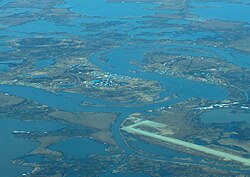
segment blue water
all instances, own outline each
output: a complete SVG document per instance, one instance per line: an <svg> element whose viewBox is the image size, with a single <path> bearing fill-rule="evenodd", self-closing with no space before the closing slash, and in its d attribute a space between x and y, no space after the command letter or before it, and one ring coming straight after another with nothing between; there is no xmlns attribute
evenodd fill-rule
<svg viewBox="0 0 250 177"><path fill-rule="evenodd" d="M169 105L172 102L166 103L160 103L152 105L144 105L136 107L127 108L119 107L119 104L115 106L110 105L106 102L97 98L95 99L89 97L85 95L83 95L68 93L55 94L43 91L39 89L35 89L30 87L16 86L9 86L5 85L0 87L1 91L7 92L51 106L57 108L70 111L111 111L120 112L121 115L112 127L112 131L115 138L119 145L125 149L127 153L136 154L133 150L129 149L118 134L121 122L131 113L138 112ZM138 70L138 67L130 64L128 59L132 58L133 59L135 58L141 60L143 52L139 53L136 49L133 51L127 49L125 53L121 53L122 50L118 50L114 52L109 53L108 57L109 59L108 64L101 64L94 55L91 60L105 71L113 72L119 74L140 77L145 79L149 78L153 80L159 81L167 89L161 96L166 96L176 92L180 94L178 101L182 101L195 95L211 99L223 99L227 98L226 91L220 87L207 85L181 79L162 76L156 74L150 73L140 73L135 75L129 71L132 69ZM89 153L95 153L93 152L86 152L82 151L82 148L78 149L71 150L72 142L68 142L70 143L63 144L58 147L65 148L61 151L68 153L76 152L70 156L79 156L84 157ZM80 106L81 101L90 101L97 104L102 105L106 105L107 107L102 108L87 106ZM161 149L160 154L169 154L169 150L165 151ZM150 153L153 150L149 148L143 148L143 150ZM143 147L142 142L138 142L137 146ZM78 145L77 148L82 146ZM108 65L112 64L113 66Z"/></svg>
<svg viewBox="0 0 250 177"><path fill-rule="evenodd" d="M42 155L35 155L31 154L33 155L27 155L23 157L24 161L28 162L29 163L44 162L48 159L44 158L44 156Z"/></svg>
<svg viewBox="0 0 250 177"><path fill-rule="evenodd" d="M218 110L213 110L204 114L202 117L202 121L205 123L222 123L239 122L244 121L248 123L250 123L250 114L236 113L231 112L234 110L226 109L216 109Z"/></svg>
<svg viewBox="0 0 250 177"><path fill-rule="evenodd" d="M79 0L66 0L68 8L69 7L74 12L76 12L83 15L89 16L110 17L116 17L114 18L121 17L127 17L144 16L153 14L154 12L147 9L147 8L151 8L156 6L155 5L146 3L108 3L104 0L87 0L83 1Z"/></svg>
<svg viewBox="0 0 250 177"><path fill-rule="evenodd" d="M0 72L8 70L9 66L6 64L0 64Z"/></svg>
<svg viewBox="0 0 250 177"><path fill-rule="evenodd" d="M200 16L204 18L211 19L216 19L233 21L250 22L250 5L243 4L229 3L225 3L224 1L220 2L206 2L202 1L202 3L200 3L193 1L192 5L194 5L194 8L191 9L191 12Z"/></svg>
<svg viewBox="0 0 250 177"><path fill-rule="evenodd" d="M131 64L131 60L142 61L144 52L146 52L148 48L147 47L143 48L131 48L133 49L125 48L117 49L114 51L109 51L107 55L103 54L102 56L106 57L108 59L107 63L103 63L98 60L98 56L93 56L92 61L94 63L105 71L109 71L111 73L116 73L120 75L123 75L142 78L148 80L148 79L158 81L167 91L161 94L166 96L174 93L178 93L180 97L187 99L194 96L199 97L218 100L227 98L227 93L225 89L220 87L200 83L191 81L185 79L162 76L157 74L149 72L141 72L133 73L129 71L136 70L140 69L136 66Z"/></svg>
<svg viewBox="0 0 250 177"><path fill-rule="evenodd" d="M35 101L39 102L40 103L45 104L52 107L56 107L63 110L68 110L75 111L80 109L81 111L81 107L79 102L75 104L69 99L62 97L59 95L48 92L46 92L42 90L29 87L17 86L0 85L0 91L2 92L6 92Z"/></svg>
<svg viewBox="0 0 250 177"><path fill-rule="evenodd" d="M227 56L224 56L231 62L241 67L250 69L250 57L249 53L240 52L232 49L230 50L229 51Z"/></svg>
<svg viewBox="0 0 250 177"><path fill-rule="evenodd" d="M77 34L81 33L81 31L80 27L75 26L73 27L62 25L56 24L56 23L44 20L36 20L38 21L34 21L30 22L17 26L10 28L10 30L21 32L26 32L43 33L56 33L61 32L68 33L72 35L73 34L77 35Z"/></svg>
<svg viewBox="0 0 250 177"><path fill-rule="evenodd" d="M15 138L12 132L17 129L21 129L29 127L29 125L25 125L25 124L19 121L15 120L7 120L4 119L0 120L0 131L1 135L0 140L1 147L0 154L1 157L0 162L0 176L16 176L25 173L29 172L33 169L20 166L16 166L11 163L12 159L27 153L36 147L37 143L32 143L20 138Z"/></svg>
<svg viewBox="0 0 250 177"><path fill-rule="evenodd" d="M26 37L31 37L37 35L37 34L32 33L28 33L24 31L17 31L11 30L8 30L4 31L4 34L6 35L5 37L10 40L14 38L17 39L22 39Z"/></svg>
<svg viewBox="0 0 250 177"><path fill-rule="evenodd" d="M7 47L7 45L1 42L0 43L0 52L3 52L11 50L11 47ZM1 37L1 36L0 35L0 37Z"/></svg>
<svg viewBox="0 0 250 177"><path fill-rule="evenodd" d="M51 66L55 64L55 61L52 59L40 59L42 60L38 60L36 64L36 66L39 70L40 69Z"/></svg>
<svg viewBox="0 0 250 177"><path fill-rule="evenodd" d="M187 34L177 34L175 37L175 39L180 40L184 40L195 41L201 38L204 38L215 37L215 33L211 32L197 32L195 33L191 32Z"/></svg>
<svg viewBox="0 0 250 177"><path fill-rule="evenodd" d="M112 174L108 174L108 177L150 177L150 176L145 174L139 173L114 173ZM103 175L102 177L107 177Z"/></svg>
<svg viewBox="0 0 250 177"><path fill-rule="evenodd" d="M0 7L2 7L12 1L10 0L3 0L1 1L0 2Z"/></svg>
<svg viewBox="0 0 250 177"><path fill-rule="evenodd" d="M12 132L16 130L29 131L49 131L57 129L62 127L63 126L54 121L50 122L39 121L35 122L22 122L18 120L10 119L0 119L0 135L1 133L0 140L1 147L0 154L0 176L3 177L8 176L8 177L20 175L20 174L29 172L33 169L27 167L12 165L11 160L23 155L29 152L35 148L36 146L37 148L38 143L31 142L23 139L15 137L13 133Z"/></svg>
<svg viewBox="0 0 250 177"><path fill-rule="evenodd" d="M12 15L15 15L23 13L31 13L38 12L38 9L32 8L27 8L23 7L25 8L15 8L5 9L0 15L0 17L4 17Z"/></svg>
<svg viewBox="0 0 250 177"><path fill-rule="evenodd" d="M2 60L1 59L0 64L19 64L23 63L23 60L22 59L19 59L15 60Z"/></svg>
<svg viewBox="0 0 250 177"><path fill-rule="evenodd" d="M75 137L75 138L68 139L60 142L56 144L49 147L49 149L58 151L63 152L65 156L72 158L81 159L86 158L90 155L106 155L110 154L104 149L108 147L102 143L96 141L92 139L88 138Z"/></svg>
<svg viewBox="0 0 250 177"><path fill-rule="evenodd" d="M0 72L4 72L8 71L11 67L10 65L12 64L15 65L22 64L23 62L23 60L19 59L21 60L0 60Z"/></svg>
<svg viewBox="0 0 250 177"><path fill-rule="evenodd" d="M78 112L82 111L91 112L98 111L117 112L121 113L117 120L112 127L112 133L117 142L128 154L141 155L128 147L119 134L120 129L120 125L129 114L136 112L144 112L144 111L170 105L187 99L193 97L199 97L214 100L221 100L228 99L227 91L224 88L186 80L180 78L168 77L154 73L148 72L141 72L140 68L130 63L134 61L143 62L143 57L146 52L155 50L166 51L173 54L186 54L194 56L210 56L218 57L244 67L250 68L250 59L247 53L238 53L231 49L215 49L210 47L200 46L189 46L181 45L181 41L186 40L193 42L199 38L210 37L216 37L214 32L181 33L181 30L175 27L163 27L159 26L148 27L149 23L142 23L148 20L154 20L151 16L158 12L165 13L174 13L174 11L163 11L151 10L158 5L147 3L109 3L105 0L66 0L66 4L58 6L62 8L69 7L71 11L76 12L83 16L74 18L67 22L74 25L72 26L57 23L53 20L49 21L45 19L34 21L11 28L3 33L11 38L18 38L30 37L33 35L41 34L49 36L67 38L63 34L68 33L69 37L74 36L91 35L88 37L93 40L95 36L90 36L102 32L117 32L130 36L130 39L122 41L121 47L110 51L102 51L91 56L90 60L106 72L133 77L137 77L148 80L154 80L160 83L164 90L161 94L161 98L168 96L174 93L178 93L178 98L164 103L147 104L135 103L130 107L125 107L119 103L109 102L102 99L90 95L66 93L52 93L30 87L2 85L0 87L0 91L6 92L56 108L64 110ZM1 139L1 144L5 151L0 152L0 156L9 161L13 158L20 156L32 150L38 144L28 142L22 139L15 138L11 132L17 130L51 131L64 126L51 122L33 122L26 123L14 120L0 120ZM199 3L192 0L191 6L195 6L189 8L190 12L200 16L192 20L202 21L211 18L249 22L249 6L241 4L218 2ZM58 143L49 148L62 151L67 157L76 158L85 158L90 154L107 155L109 154L105 151L106 145L88 138L75 137ZM222 123L227 123L231 121L250 121L245 114L232 114L225 111L216 112L216 110L204 115L202 120L207 123L219 122ZM150 154L154 154L169 157L190 157L190 155L185 154L154 145L148 144L142 141L131 142L133 146ZM13 176L32 170L28 168L14 166L9 163L5 164L0 160L0 170L2 166L7 169L0 171L0 176ZM126 23L124 24L115 25L102 29L102 25L97 29L85 28L90 23L97 24L103 22L116 20ZM104 177L149 177L141 173L120 173L114 174L108 173ZM36 66L39 69L53 66L55 60L46 58L38 61ZM143 45L128 47L134 38L139 38L151 40L148 46ZM175 39L179 41L174 45L166 45L160 46L152 41L163 39ZM16 62L13 60L0 61L0 72L6 70L10 64L21 64L23 60ZM169 20L168 24L186 25L190 22L185 19ZM81 106L81 102L89 102L95 104L95 106ZM39 161L41 157L28 157L30 161ZM30 11L30 9L16 9L16 13ZM106 63L101 62L99 58L103 56L108 59ZM9 2L8 0L0 1L0 7ZM10 9L1 14L1 16L12 13ZM20 149L14 149L15 146L20 146ZM6 48L0 48L2 52ZM63 35L54 34L59 32ZM132 70L138 73L130 72Z"/></svg>
<svg viewBox="0 0 250 177"><path fill-rule="evenodd" d="M140 141L134 140L136 141L129 141L130 146L131 146L136 149L142 150L148 153L153 155L154 156L163 156L169 158L177 157L182 158L186 158L191 156L187 154L186 154L173 150L169 149L159 146L146 142Z"/></svg>

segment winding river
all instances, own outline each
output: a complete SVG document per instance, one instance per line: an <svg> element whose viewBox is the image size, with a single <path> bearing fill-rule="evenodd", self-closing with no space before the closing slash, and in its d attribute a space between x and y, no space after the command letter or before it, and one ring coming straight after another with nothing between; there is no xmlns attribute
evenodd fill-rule
<svg viewBox="0 0 250 177"><path fill-rule="evenodd" d="M0 92L6 92L24 98L36 101L49 106L67 111L78 112L84 111L85 112L118 112L121 114L111 128L113 135L120 147L126 151L127 155L123 160L126 160L126 157L131 154L142 155L130 148L123 139L120 132L120 126L129 115L136 112L144 112L148 110L166 106L182 101L192 97L198 97L213 100L223 100L228 98L226 89L218 86L209 85L191 81L185 79L165 76L150 72L141 72L139 67L130 62L136 61L143 62L143 57L146 52L157 50L164 51L170 51L174 48L180 54L185 54L203 56L206 54L197 52L201 50L206 50L209 56L216 56L234 63L240 66L250 68L250 64L246 57L240 60L235 60L235 56L231 54L233 51L229 49L223 51L217 48L184 44L164 45L159 45L156 49L155 44L153 44L130 46L125 43L123 47L105 51L101 51L95 54L90 57L91 62L96 65L105 72L121 75L145 79L146 80L153 80L159 82L164 91L160 95L161 98L177 93L178 94L178 98L165 102L155 103L142 105L139 103L129 107L125 107L115 103L111 103L101 99L92 97L88 95L68 93L63 92L58 94L47 92L43 90L25 86L5 85L0 85ZM74 1L68 0L64 7L70 7L72 11L78 12L83 15L98 16L109 15L100 20L116 19L114 15L119 14L120 17L127 17L128 12L125 10L117 11L112 11L112 9L118 9L122 6L126 5L127 9L132 9L131 13L133 18L139 15L151 15L155 13L151 8L150 12L147 8L155 7L155 4L138 3L130 4L125 3L121 4L112 3L110 4L103 0L89 0L82 3L78 0ZM132 146L139 148L143 148L144 152L154 153L161 158L170 157L174 154L177 156L185 157L189 155L169 150L164 156L165 151L157 146L149 144L145 145L144 142L137 142ZM96 3L103 3L98 12L98 14L93 14ZM82 102L90 102L101 107L93 106L81 105ZM10 1L5 0L0 2L0 6L2 6ZM81 31L78 23L75 33ZM109 172L102 177L112 176ZM34 146L26 144L28 149ZM103 58L107 59L105 63L100 59ZM68 29L63 28L63 31L67 31L72 29ZM237 57L240 58L240 54L236 53ZM42 23L45 27L47 22ZM24 30L26 27L19 27ZM131 174L124 174L127 177ZM143 173L141 177L146 177ZM11 156L6 159L14 158ZM57 125L53 128L57 129ZM44 33L48 32L45 29ZM78 21L81 23L82 19ZM58 28L60 31L62 28Z"/></svg>
<svg viewBox="0 0 250 177"><path fill-rule="evenodd" d="M109 102L97 98L89 97L88 95L68 93L60 93L58 94L47 92L41 89L23 86L5 85L0 85L0 91L5 92L28 99L36 101L40 103L48 105L52 107L68 111L78 112L82 111L89 112L100 112L104 111L117 112L121 113L120 115L112 127L112 133L118 144L126 151L127 155L126 157L131 154L140 155L128 146L121 135L120 130L120 126L129 115L136 112L144 112L144 111L170 105L185 100L194 96L209 99L226 99L227 95L226 90L217 86L213 86L190 81L183 79L163 76L153 73L141 72L131 73L130 70L139 69L130 63L128 59L133 58L137 58L141 60L143 56L143 51L140 53L134 49L128 49L126 50L118 49L111 52L109 50L107 56L110 62L104 64L98 60L98 55L94 55L90 58L92 62L103 70L107 72L134 77L150 80L157 80L165 90L161 95L161 99L174 93L179 94L178 98L171 101L144 105L138 104L137 107L135 103L132 107L119 106L119 104L109 104ZM158 146L148 144L148 148L144 151L150 150L159 155ZM104 107L80 106L81 102L86 102L86 101L94 104L103 106ZM184 155L178 152L171 151L163 156L162 152L160 155L164 160L164 156L169 157L173 154L182 156ZM139 148L143 147L143 142L138 142L135 147ZM103 176L112 175L109 173ZM188 157L191 155L186 155L184 156Z"/></svg>

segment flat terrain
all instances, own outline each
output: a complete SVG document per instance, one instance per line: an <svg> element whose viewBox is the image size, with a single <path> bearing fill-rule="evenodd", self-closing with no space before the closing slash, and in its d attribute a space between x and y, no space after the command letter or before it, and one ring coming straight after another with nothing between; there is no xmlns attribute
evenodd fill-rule
<svg viewBox="0 0 250 177"><path fill-rule="evenodd" d="M165 136L157 134L158 133L153 133L136 128L139 125L146 124L146 125L154 127L154 122L148 121L143 121L141 122L130 126L124 127L121 129L130 133L144 135L142 136L147 136L153 138L170 143L192 149L198 151L206 153L210 155L211 155L223 158L225 160L231 160L239 162L244 164L245 165L250 166L250 159L245 158L231 154L221 151L209 148L195 144L184 141L170 137Z"/></svg>

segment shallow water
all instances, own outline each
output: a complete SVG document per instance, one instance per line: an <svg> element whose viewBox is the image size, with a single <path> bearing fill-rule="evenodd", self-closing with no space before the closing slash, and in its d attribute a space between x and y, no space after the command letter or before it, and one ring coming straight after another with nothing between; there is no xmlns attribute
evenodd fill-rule
<svg viewBox="0 0 250 177"><path fill-rule="evenodd" d="M1 133L0 142L1 146L0 157L1 157L0 164L0 176L10 176L8 177L15 176L20 175L20 174L29 172L33 169L21 166L17 166L11 163L11 159L12 160L29 152L35 148L39 144L35 142L31 142L24 139L15 137L13 133L13 131L19 130L22 131L50 131L55 130L62 127L63 126L54 121L48 122L50 121L42 122L44 121L30 122L22 122L18 120L12 119L6 119L2 118L1 120L0 118L0 135Z"/></svg>
<svg viewBox="0 0 250 177"><path fill-rule="evenodd" d="M222 123L239 122L244 121L250 123L250 114L237 113L233 113L231 109L218 109L205 113L202 117L202 121L205 123Z"/></svg>
<svg viewBox="0 0 250 177"><path fill-rule="evenodd" d="M186 158L191 156L188 154L183 153L170 149L168 149L164 147L159 146L145 142L141 141L130 141L129 144L134 148L138 149L142 149L148 153L151 154L153 154L153 156L161 156L169 158L179 157L180 158Z"/></svg>
<svg viewBox="0 0 250 177"><path fill-rule="evenodd" d="M11 9L5 10L2 14L1 12L0 17L4 17L6 16L19 14L24 13L38 12L38 9L30 8L13 8L15 9ZM0 1L0 5L1 7L1 3Z"/></svg>
<svg viewBox="0 0 250 177"><path fill-rule="evenodd" d="M234 3L218 2L207 2L203 1L203 3L199 3L196 1L192 1L194 2L190 5L194 5L194 8L192 8L191 12L200 16L207 19L216 19L234 21L249 22L250 10L249 12L250 6L250 5L243 4L237 3L239 4Z"/></svg>
<svg viewBox="0 0 250 177"><path fill-rule="evenodd" d="M154 73L148 72L141 72L138 66L131 64L134 61L138 61L143 62L143 57L146 52L157 50L166 51L170 53L184 54L196 56L215 56L243 67L250 68L250 59L248 54L229 49L180 44L187 40L192 42L201 38L214 37L216 34L212 32L199 32L181 33L181 30L175 27L162 28L158 27L147 28L147 24L143 24L144 20L151 20L152 16L157 13L172 13L176 11L163 11L151 9L157 6L156 4L144 3L108 3L104 0L66 0L67 3L57 7L69 7L71 11L81 14L82 16L68 21L74 26L69 26L65 24L59 24L52 20L48 21L45 19L29 22L12 28L4 32L11 37L20 38L28 37L39 34L56 37L67 37L59 34L52 34L55 32L61 32L73 35L82 36L96 33L95 29L88 31L86 27L87 23L97 23L117 20L126 24L121 25L111 26L108 30L118 31L129 35L131 39L138 38L151 40L172 39L177 39L176 45L159 45L149 42L148 45L141 45L128 47L128 41L124 41L120 48L114 50L102 51L91 56L90 60L104 71L116 74L158 81L165 90L161 95L161 98L177 93L179 97L177 99L162 103L139 105L135 105L131 107L126 107L84 94L60 93L56 94L29 87L20 86L0 85L0 92L6 92L56 108L69 111L78 112L82 111L91 112L99 111L117 112L122 113L112 127L112 132L114 137L120 146L129 154L139 155L130 149L124 142L119 133L120 125L129 114L136 112L143 112L147 110L167 106L192 97L198 97L213 100L223 100L228 98L226 89L218 86L214 86L172 77L168 77ZM6 120L0 120L0 130L3 134L4 139L1 139L7 152L3 151L1 155L8 161L6 168L10 171L6 172L0 170L0 176L8 174L12 176L32 170L27 168L15 166L9 163L11 159L22 155L33 149L38 144L28 142L22 139L15 138L11 132L17 129L23 130L50 131L60 128L63 125L58 125L52 122L42 123L37 122L33 123L26 123L14 120ZM192 20L203 21L207 19L236 20L235 21L249 22L249 18L244 14L250 14L249 7L242 4L227 3L221 2L207 2L201 4L196 1L192 1L189 11L200 16ZM50 147L51 149L63 151L66 156L73 158L85 158L89 155L94 154L107 155L105 148L106 146L99 142L89 139L77 137L60 142ZM229 110L215 110L205 114L202 120L206 123L227 123L231 121L244 121L249 122L249 118L244 114L231 114ZM167 157L191 157L189 155L153 145L148 144L142 141L135 141L132 145L146 152ZM149 177L140 173L121 173L115 174L107 173L104 177ZM44 59L37 62L37 69L54 66L54 59ZM17 63L13 60L0 61L0 72L8 69L9 64L19 64L23 62ZM187 25L190 21L182 20L169 20L167 24ZM90 102L97 105L101 105L102 107L90 106L81 106L81 102ZM9 0L0 1L0 7L9 2ZM103 56L108 60L105 64L99 60ZM13 143L21 146L17 152L14 148ZM29 157L29 161L35 160L39 160L39 157ZM31 9L20 9L16 13L28 11ZM10 14L12 11L6 11L3 15ZM0 51L7 50L1 46ZM36 34L28 34L25 32L33 32ZM102 31L102 27L98 30ZM135 73L130 71L138 71Z"/></svg>
<svg viewBox="0 0 250 177"><path fill-rule="evenodd" d="M68 139L60 142L49 147L49 149L59 151L63 153L64 153L65 156L71 158L82 159L86 158L90 155L107 155L109 154L105 149L107 146L102 143L96 141L92 139L88 138L75 137L75 138Z"/></svg>
<svg viewBox="0 0 250 177"><path fill-rule="evenodd" d="M115 73L128 76L142 78L148 80L154 80L159 82L167 91L161 94L166 96L174 93L178 93L181 99L186 99L194 96L199 97L205 98L213 100L225 99L227 98L227 94L225 89L217 86L214 86L196 82L185 79L170 77L162 76L154 73L148 72L142 72L132 73L131 71L140 69L131 63L131 61L142 61L143 55L147 50L149 48L145 47L146 48L131 48L133 49L125 48L117 49L114 51L110 51L107 55L103 54L101 55L108 59L107 63L103 63L98 60L98 56L93 56L90 60L105 71L109 71L111 73Z"/></svg>
<svg viewBox="0 0 250 177"><path fill-rule="evenodd" d="M36 64L36 67L39 69L51 66L55 64L55 61L52 59L40 59L42 60L38 60Z"/></svg>
<svg viewBox="0 0 250 177"><path fill-rule="evenodd" d="M0 3L0 7L5 5L9 3L10 2L12 1L10 0L1 0Z"/></svg>
<svg viewBox="0 0 250 177"><path fill-rule="evenodd" d="M83 15L90 16L109 17L113 17L117 18L122 17L128 17L143 16L153 14L154 12L147 9L147 8L151 7L149 8L155 7L155 5L147 3L107 3L106 0L88 0L84 1L78 0L66 0L68 8L69 6L72 11L73 11Z"/></svg>
<svg viewBox="0 0 250 177"><path fill-rule="evenodd" d="M1 72L5 71L9 68L7 64L0 64L0 72Z"/></svg>
<svg viewBox="0 0 250 177"><path fill-rule="evenodd" d="M77 34L81 33L81 32L80 28L75 27L71 27L63 25L57 24L56 23L44 20L39 20L30 22L17 26L16 26L9 29L18 32L28 32L26 31L37 33L52 33L63 32L71 34Z"/></svg>
<svg viewBox="0 0 250 177"><path fill-rule="evenodd" d="M115 173L111 174L108 174L108 176L104 175L100 176L103 177L150 177L150 176L145 174L139 173Z"/></svg>

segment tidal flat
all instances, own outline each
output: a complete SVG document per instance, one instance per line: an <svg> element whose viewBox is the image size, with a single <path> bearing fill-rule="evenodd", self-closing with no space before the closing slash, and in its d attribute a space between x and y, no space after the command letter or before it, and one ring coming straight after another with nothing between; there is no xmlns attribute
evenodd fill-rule
<svg viewBox="0 0 250 177"><path fill-rule="evenodd" d="M209 176L246 176L250 173L249 162L250 104L249 100L250 66L249 39L250 31L249 10L249 2L245 0L226 0L212 1L194 0L190 1L182 0L173 1L169 0L44 0L5 0L0 2L0 113L1 131L0 142L2 142L0 176L14 177L19 176L44 176L61 177L66 176L83 177L114 177Z"/></svg>

